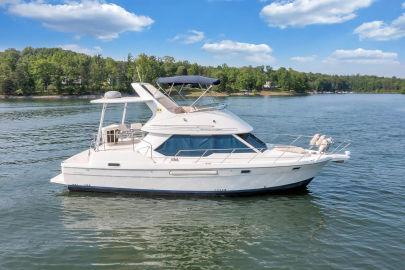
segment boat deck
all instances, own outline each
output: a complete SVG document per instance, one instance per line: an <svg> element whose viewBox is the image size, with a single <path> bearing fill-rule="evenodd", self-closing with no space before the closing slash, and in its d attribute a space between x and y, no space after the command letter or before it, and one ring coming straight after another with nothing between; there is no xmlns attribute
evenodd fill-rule
<svg viewBox="0 0 405 270"><path fill-rule="evenodd" d="M150 152L150 149L138 149L138 146L142 140L137 140L133 141L122 141L115 143L101 144L98 151L114 151L133 153L139 154L156 163L176 163L180 162L185 163L233 163L231 164L240 163L278 163L305 162L310 161L312 162L318 159L325 157L325 155L299 147L286 145L269 145L270 147L266 150L262 152L242 153L237 153L237 149L217 149L195 150L195 155L181 155L180 151L174 156L165 156L154 151Z"/></svg>
<svg viewBox="0 0 405 270"><path fill-rule="evenodd" d="M300 143L298 141L307 142L309 137L296 134L288 144L266 144L267 149L256 149L255 152L243 153L237 149L209 149L179 150L175 155L169 156L165 156L153 150L152 145L144 139L143 135L140 131L132 133L127 133L131 136L121 137L116 141L107 143L104 141L96 148L89 150L89 153L104 152L108 152L120 159L120 156L126 159L135 159L134 154L138 161L148 165L150 163L171 164L175 163L192 164L260 164L269 165L302 164L331 159L338 159L344 162L347 158L347 154L342 154L343 150L351 143L344 141L331 151L320 152L312 148L307 149L308 145ZM74 163L84 163L90 161L89 155L82 155L73 157L66 161ZM92 154L92 158L96 158L97 155ZM286 135L285 138L290 138Z"/></svg>

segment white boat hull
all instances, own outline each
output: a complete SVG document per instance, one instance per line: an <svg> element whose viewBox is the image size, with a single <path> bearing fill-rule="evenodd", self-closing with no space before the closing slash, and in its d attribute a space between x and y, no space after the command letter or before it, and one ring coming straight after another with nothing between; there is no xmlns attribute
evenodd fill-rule
<svg viewBox="0 0 405 270"><path fill-rule="evenodd" d="M127 169L129 170L115 169L79 168L65 167L62 174L51 180L52 182L67 185L70 191L127 192L158 194L222 195L243 194L251 194L293 189L305 187L319 172L326 164L328 160L315 163L286 166L266 167L213 168L203 167L192 169Z"/></svg>
<svg viewBox="0 0 405 270"><path fill-rule="evenodd" d="M293 189L306 186L329 161L343 162L350 158L350 152L341 153L349 145L344 142L337 145L332 151L328 152L333 140L325 135L316 134L309 138L301 135L295 136L288 145L271 143L266 144L252 134L253 127L232 113L223 108L197 106L199 98L187 106L181 106L168 96L172 89L161 92L149 83L133 83L132 86L139 97L122 97L119 92L108 92L101 98L90 102L103 105L97 134L89 149L73 156L62 162L62 174L52 179L51 182L65 185L71 190L114 192L130 192L154 194L228 195L237 194L251 194ZM127 104L137 102L145 102L152 112L152 116L145 124L137 123L126 123ZM121 122L103 126L106 109L109 104L124 104ZM201 86L201 82L219 82L218 80L195 77L161 79L174 85L175 81L184 86L184 82L193 82ZM290 141L290 135L283 135L281 139ZM204 93L211 89L211 84ZM305 148L309 143L309 149Z"/></svg>

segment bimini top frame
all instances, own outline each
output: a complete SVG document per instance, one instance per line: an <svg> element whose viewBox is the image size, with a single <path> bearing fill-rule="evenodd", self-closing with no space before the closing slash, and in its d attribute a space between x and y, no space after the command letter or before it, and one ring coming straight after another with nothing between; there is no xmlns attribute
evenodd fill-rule
<svg viewBox="0 0 405 270"><path fill-rule="evenodd" d="M170 98L174 101L170 96L170 95L173 90L177 92L181 98L186 99L181 93L182 89L186 85L198 86L200 89L204 89L203 86L207 87L203 92L190 106L191 107L195 106L200 99L204 96L211 90L214 85L221 84L219 79L195 75L183 75L185 76L162 77L158 78L156 82L160 90L161 90ZM165 90L161 85L165 84L170 86L169 90ZM178 91L175 86L182 86Z"/></svg>

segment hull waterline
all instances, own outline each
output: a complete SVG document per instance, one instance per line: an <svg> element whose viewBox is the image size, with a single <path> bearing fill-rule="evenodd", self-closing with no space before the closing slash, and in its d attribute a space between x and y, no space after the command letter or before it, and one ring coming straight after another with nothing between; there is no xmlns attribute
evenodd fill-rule
<svg viewBox="0 0 405 270"><path fill-rule="evenodd" d="M119 193L150 196L195 196L199 197L220 196L248 196L263 195L293 193L305 189L309 183L314 179L310 178L296 183L275 187L244 190L220 191L189 191L167 190L155 190L137 189L123 188L101 187L89 186L69 185L68 187L69 191L74 192L88 192L111 193Z"/></svg>

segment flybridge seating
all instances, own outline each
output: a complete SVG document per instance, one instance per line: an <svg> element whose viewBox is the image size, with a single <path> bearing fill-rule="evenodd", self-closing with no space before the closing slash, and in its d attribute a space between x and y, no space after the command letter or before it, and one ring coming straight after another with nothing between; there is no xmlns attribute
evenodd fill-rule
<svg viewBox="0 0 405 270"><path fill-rule="evenodd" d="M197 111L215 109L221 109L225 107L224 104L213 103L206 105L198 105L202 98L211 90L214 85L220 84L220 80L218 79L195 75L190 75L188 76L184 76L162 77L157 79L157 84L159 88L176 106L175 108L169 106L169 110L175 113L189 113ZM185 88L191 86L203 90L202 94L188 106L178 106L172 97L172 94L177 94L183 101L187 100L182 93ZM163 85L169 86L164 90Z"/></svg>
<svg viewBox="0 0 405 270"><path fill-rule="evenodd" d="M105 93L104 97L99 99L91 100L91 103L96 104L102 104L103 106L100 120L99 129L95 140L92 144L94 143L94 148L98 150L100 145L103 145L104 148L110 145L119 143L130 143L133 145L135 142L140 140L143 136L141 129L142 127L142 123L132 123L128 125L125 124L127 109L129 103L143 103L152 101L152 98L136 97L122 97L120 92L116 91L109 91ZM122 116L121 123L113 124L103 127L105 112L107 108L108 104L123 104L123 111Z"/></svg>

